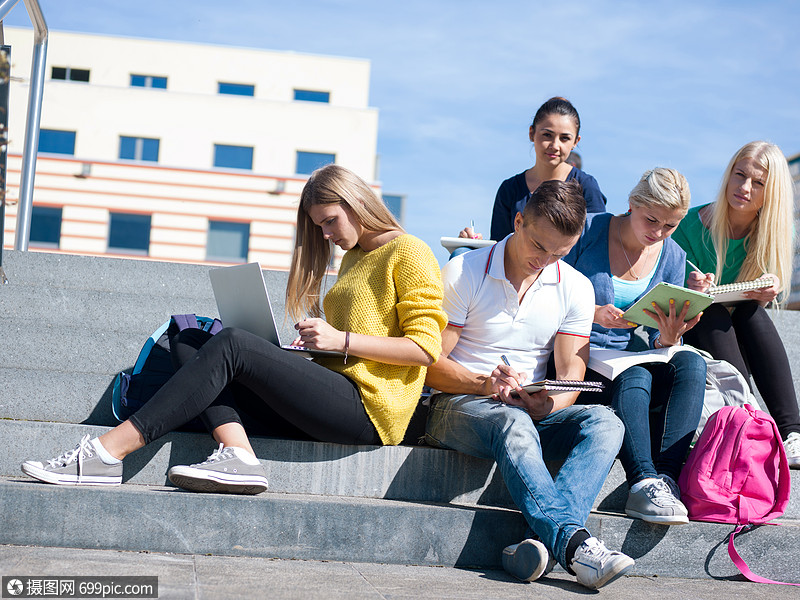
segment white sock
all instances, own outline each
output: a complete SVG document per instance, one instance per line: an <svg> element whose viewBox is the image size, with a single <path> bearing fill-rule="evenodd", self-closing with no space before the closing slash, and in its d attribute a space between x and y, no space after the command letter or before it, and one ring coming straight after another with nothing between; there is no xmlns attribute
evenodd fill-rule
<svg viewBox="0 0 800 600"><path fill-rule="evenodd" d="M230 446L230 447L234 452L239 459L246 464L252 466L260 464L260 462L256 456L243 448Z"/></svg>
<svg viewBox="0 0 800 600"><path fill-rule="evenodd" d="M634 493L639 491L646 485L653 483L660 480L657 478L646 478L631 486L630 491Z"/></svg>
<svg viewBox="0 0 800 600"><path fill-rule="evenodd" d="M94 438L91 442L96 451L98 455L104 463L110 465L117 464L121 462L121 460L116 458L109 453L100 442L98 438Z"/></svg>

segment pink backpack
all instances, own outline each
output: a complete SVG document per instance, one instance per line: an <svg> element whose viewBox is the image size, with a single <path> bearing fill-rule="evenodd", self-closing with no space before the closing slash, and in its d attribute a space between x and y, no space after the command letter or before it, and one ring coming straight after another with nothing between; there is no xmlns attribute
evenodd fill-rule
<svg viewBox="0 0 800 600"><path fill-rule="evenodd" d="M781 583L762 578L752 573L736 551L733 537L749 525L765 523L783 514L790 497L790 474L784 447L776 425L769 415L747 404L743 407L725 406L711 416L685 464L679 478L681 497L692 520L734 524L738 526L730 536L728 549L733 562L748 579L762 583Z"/></svg>

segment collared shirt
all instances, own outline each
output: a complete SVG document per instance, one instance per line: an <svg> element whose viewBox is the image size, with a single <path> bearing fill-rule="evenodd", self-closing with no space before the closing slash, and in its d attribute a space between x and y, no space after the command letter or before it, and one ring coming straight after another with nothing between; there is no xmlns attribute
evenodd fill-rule
<svg viewBox="0 0 800 600"><path fill-rule="evenodd" d="M546 267L519 302L517 291L505 275L504 258L508 236L496 245L468 252L449 261L443 269L444 293L443 307L448 316L450 325L461 328L461 337L448 357L474 373L488 374L502 362L501 355L505 355L516 371L525 371L531 381L544 378L549 357L553 350L556 333L589 338L594 312L594 295L591 284L587 278L565 263L558 261Z"/></svg>

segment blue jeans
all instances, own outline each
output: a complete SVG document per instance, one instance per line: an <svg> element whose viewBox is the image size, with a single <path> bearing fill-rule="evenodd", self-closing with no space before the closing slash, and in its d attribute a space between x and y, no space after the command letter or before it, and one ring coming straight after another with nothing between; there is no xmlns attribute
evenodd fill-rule
<svg viewBox="0 0 800 600"><path fill-rule="evenodd" d="M583 529L593 502L600 490L622 442L623 426L619 419L604 406L571 406L555 412L535 423L525 410L490 399L479 399L471 395L438 394L432 397L426 432L426 440L433 445L496 461L512 498L530 526L560 564L566 568L566 552L569 541L576 531ZM554 481L545 464L546 461L564 461Z"/></svg>
<svg viewBox="0 0 800 600"><path fill-rule="evenodd" d="M706 377L706 366L703 358L690 350L676 353L668 363L651 363L630 367L614 379L611 386L611 406L625 425L625 433L620 456L628 481L631 485L645 478L666 474L677 480L702 412Z"/></svg>

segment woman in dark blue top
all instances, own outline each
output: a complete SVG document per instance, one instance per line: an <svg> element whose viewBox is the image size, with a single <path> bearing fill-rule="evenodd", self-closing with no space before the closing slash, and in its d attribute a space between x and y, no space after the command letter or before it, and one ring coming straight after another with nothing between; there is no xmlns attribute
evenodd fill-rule
<svg viewBox="0 0 800 600"><path fill-rule="evenodd" d="M491 225L491 239L500 241L513 232L513 224L516 214L522 211L531 193L536 190L543 181L554 180L566 181L574 179L582 186L588 213L605 212L607 199L602 193L595 178L566 161L580 140L580 119L577 111L569 101L561 97L553 97L544 103L537 111L529 128L529 138L533 145L536 158L534 166L504 181L498 189L493 209ZM466 226L459 234L460 238L484 237Z"/></svg>
<svg viewBox="0 0 800 600"><path fill-rule="evenodd" d="M659 168L646 172L629 196L630 210L625 215L596 214L588 217L584 233L565 260L590 279L595 291L595 316L590 339L590 354L599 355L598 349L628 350L635 326L622 316L625 310L661 281L681 285L684 277L686 253L669 237L689 208L689 189L685 178L674 169ZM629 516L664 525L687 523L689 519L676 482L701 414L705 390L706 366L702 357L693 351L677 351L665 362L643 363L628 367L607 384L604 394L591 394L588 403L609 403L626 426L620 457L630 488L626 509ZM659 325L658 329L649 329L651 348L665 348L682 344L681 336L698 322L700 317L684 321L687 308L673 303L668 315L656 307L649 313ZM586 379L604 379L599 374L587 369Z"/></svg>

